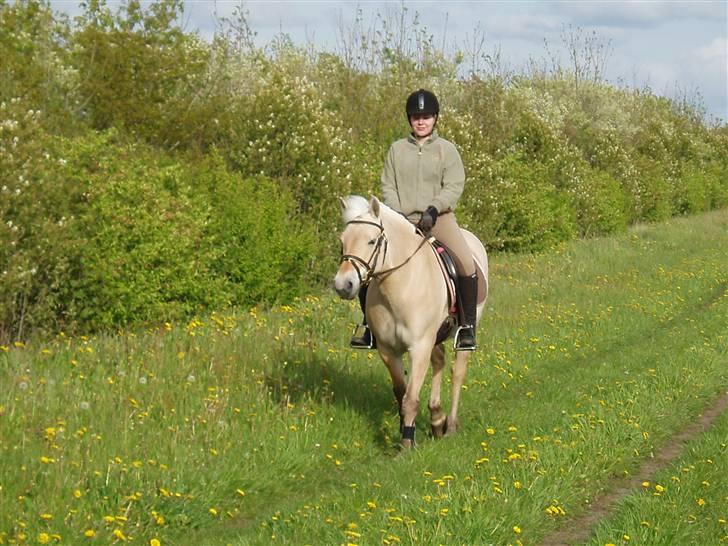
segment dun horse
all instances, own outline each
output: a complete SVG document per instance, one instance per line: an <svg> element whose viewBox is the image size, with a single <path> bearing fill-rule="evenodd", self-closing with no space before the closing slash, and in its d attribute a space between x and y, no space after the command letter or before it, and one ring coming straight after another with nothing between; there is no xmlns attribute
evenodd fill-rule
<svg viewBox="0 0 728 546"><path fill-rule="evenodd" d="M366 305L366 321L375 337L378 351L391 376L395 396L399 405L401 444L406 450L414 444L415 423L422 388L430 361L432 365L432 387L429 403L432 433L434 437L455 433L458 426L458 406L470 351L457 351L453 371L451 408L446 416L441 406L440 394L445 355L443 344L438 342L438 332L449 316L448 288L436 254L411 223L374 197L369 202L359 195L340 199L343 218L346 226L340 237L342 244L342 260L334 281L335 290L343 299L353 299L364 284L369 284ZM472 252L479 278L477 321L481 318L488 290L488 267L486 251L480 241L468 231L462 230ZM406 381L402 357L409 352L411 370L410 379Z"/></svg>

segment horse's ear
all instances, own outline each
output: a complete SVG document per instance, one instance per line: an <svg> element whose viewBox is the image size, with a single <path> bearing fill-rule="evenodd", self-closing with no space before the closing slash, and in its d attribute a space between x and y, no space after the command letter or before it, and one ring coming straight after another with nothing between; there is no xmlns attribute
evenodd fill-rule
<svg viewBox="0 0 728 546"><path fill-rule="evenodd" d="M374 217L377 218L380 216L381 205L379 200L378 200L376 196L372 196L369 203L371 212Z"/></svg>
<svg viewBox="0 0 728 546"><path fill-rule="evenodd" d="M339 197L340 208L342 213L348 208L348 203L343 197Z"/></svg>

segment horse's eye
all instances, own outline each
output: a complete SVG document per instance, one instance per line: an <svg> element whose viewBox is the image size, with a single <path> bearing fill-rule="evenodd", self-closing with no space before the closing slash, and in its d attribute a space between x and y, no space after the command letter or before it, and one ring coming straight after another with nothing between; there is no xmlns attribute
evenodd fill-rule
<svg viewBox="0 0 728 546"><path fill-rule="evenodd" d="M368 245L372 246L376 244L376 239L373 239L368 242Z"/></svg>

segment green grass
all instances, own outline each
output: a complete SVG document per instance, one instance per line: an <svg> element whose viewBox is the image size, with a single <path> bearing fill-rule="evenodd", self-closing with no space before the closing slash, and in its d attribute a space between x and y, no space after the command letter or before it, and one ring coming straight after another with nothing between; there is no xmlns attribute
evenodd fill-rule
<svg viewBox="0 0 728 546"><path fill-rule="evenodd" d="M398 456L398 417L387 373L376 355L351 351L345 347L358 310L326 293L271 310L221 314L153 331L71 339L64 336L0 349L0 543L113 543L202 545L289 544L534 544L578 514L618 477L629 475L728 386L728 259L728 210L639 227L622 236L572 243L542 255L498 255L491 262L492 295L479 334L480 349L473 355L461 406L459 435L440 441L430 440L424 403L418 421L418 450ZM725 458L725 417L684 463L701 471L666 470L656 481L668 489L658 498L642 492L599 529L595 544L619 541L627 533L639 544L666 544L659 536L674 536L699 545L704 537L725 536L720 507L728 480L716 467L712 474L704 461ZM680 510L696 521L679 525L670 514ZM696 505L698 491L707 503ZM680 488L670 478L680 476Z"/></svg>
<svg viewBox="0 0 728 546"><path fill-rule="evenodd" d="M618 514L600 524L591 543L596 546L610 543L615 545L636 544L671 544L703 546L728 543L728 486L725 463L728 458L728 414L723 414L703 437L691 443L679 461L657 473L653 481L644 481L642 490L624 499L620 504Z"/></svg>

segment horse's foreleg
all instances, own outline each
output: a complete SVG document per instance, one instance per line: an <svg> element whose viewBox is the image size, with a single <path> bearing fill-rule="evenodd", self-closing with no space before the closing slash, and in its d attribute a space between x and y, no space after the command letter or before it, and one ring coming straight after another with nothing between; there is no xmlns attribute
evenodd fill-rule
<svg viewBox="0 0 728 546"><path fill-rule="evenodd" d="M430 395L429 405L432 435L436 438L442 437L445 431L446 417L441 406L441 390L442 376L445 363L445 352L443 344L439 344L433 348L430 359L433 373L432 378L432 387Z"/></svg>
<svg viewBox="0 0 728 546"><path fill-rule="evenodd" d="M413 348L409 351L411 363L411 376L406 389L402 404L402 409L403 423L401 444L404 449L410 448L414 445L415 425L416 417L418 412L420 392L424 382L432 349L432 344L421 343L420 345Z"/></svg>
<svg viewBox="0 0 728 546"><path fill-rule="evenodd" d="M407 385L403 366L402 359L393 355L380 351L380 355L388 370L392 381L394 395L397 401L400 420L400 433L402 432L403 426L403 420L402 405Z"/></svg>
<svg viewBox="0 0 728 546"><path fill-rule="evenodd" d="M458 427L458 408L462 386L465 378L469 356L469 352L463 351L457 351L455 361L453 366L452 387L452 397L451 408L447 418L446 430L446 434L452 434L456 432Z"/></svg>

